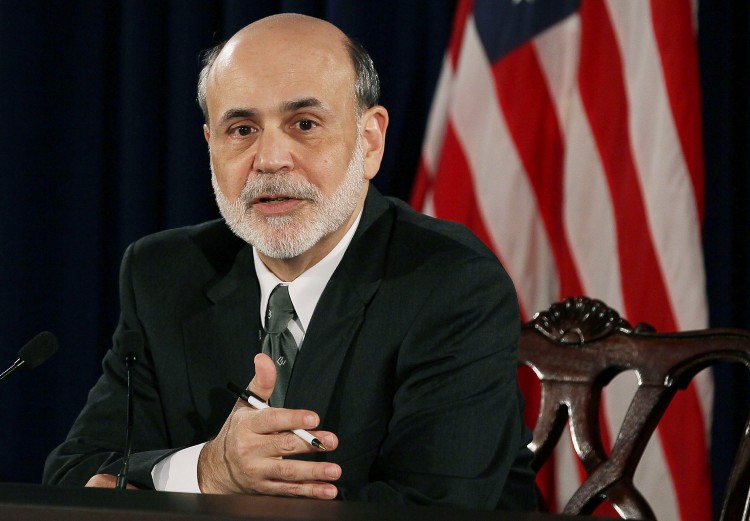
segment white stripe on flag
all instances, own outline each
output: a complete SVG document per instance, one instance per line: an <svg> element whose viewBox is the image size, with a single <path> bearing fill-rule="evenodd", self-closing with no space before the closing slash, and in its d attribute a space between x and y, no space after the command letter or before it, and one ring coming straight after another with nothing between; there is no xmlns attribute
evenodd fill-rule
<svg viewBox="0 0 750 521"><path fill-rule="evenodd" d="M648 464L638 465L634 478L634 483L652 507L658 519L671 520L679 520L678 504L671 476L668 471L660 436L653 435L645 450L641 461ZM614 442L628 407L637 388L637 378L634 372L631 371L619 374L607 387L603 396L603 402L609 433L609 438Z"/></svg>
<svg viewBox="0 0 750 521"><path fill-rule="evenodd" d="M629 132L646 207L651 232L678 330L704 328L707 324L707 316L699 218L688 170L681 152L681 146L674 124L654 34L648 2L627 2L608 0L610 15L618 42L625 70L626 91L628 99Z"/></svg>
<svg viewBox="0 0 750 521"><path fill-rule="evenodd" d="M565 163L565 227L571 239L572 254L579 269L585 293L589 296L601 299L614 309L621 310L625 307L622 292L621 270L614 213L607 181L577 89L567 123L568 144Z"/></svg>
<svg viewBox="0 0 750 521"><path fill-rule="evenodd" d="M621 289L619 256L617 250L616 229L611 200L606 178L580 98L577 86L578 51L580 38L580 17L572 16L565 21L551 28L535 39L535 48L548 84L561 126L566 148L564 167L564 219L572 256L578 268L584 290L587 295L601 299L615 309L624 309ZM563 62L569 70L561 69Z"/></svg>
<svg viewBox="0 0 750 521"><path fill-rule="evenodd" d="M548 29L533 40L533 44L547 81L547 87L556 109L557 119L561 124L561 132L564 142L567 138L565 124L571 117L570 111L573 98L577 89L577 74L579 60L580 24L580 16L573 15Z"/></svg>
<svg viewBox="0 0 750 521"><path fill-rule="evenodd" d="M433 98L430 112L425 131L425 137L422 150L422 159L430 177L434 178L437 169L447 125L448 107L450 101L454 79L449 56L445 54L441 71Z"/></svg>
<svg viewBox="0 0 750 521"><path fill-rule="evenodd" d="M577 458L570 433L568 425L554 451L555 471L555 475L557 486L555 493L555 511L560 512L575 492L582 482L580 478L580 464Z"/></svg>
<svg viewBox="0 0 750 521"><path fill-rule="evenodd" d="M514 280L522 307L528 310L544 309L558 293L559 283L555 270L551 250L534 194L511 139L496 97L493 77L471 15L468 21L455 78L453 101L450 108L451 118L468 160L481 214L488 232Z"/></svg>

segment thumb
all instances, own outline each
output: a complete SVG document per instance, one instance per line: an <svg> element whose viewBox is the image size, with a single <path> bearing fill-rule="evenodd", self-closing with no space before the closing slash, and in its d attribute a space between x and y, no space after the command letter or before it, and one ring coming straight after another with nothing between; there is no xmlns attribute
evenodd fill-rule
<svg viewBox="0 0 750 521"><path fill-rule="evenodd" d="M276 380L276 368L274 363L268 355L260 353L254 357L255 375L247 388L255 394L268 401L273 391Z"/></svg>

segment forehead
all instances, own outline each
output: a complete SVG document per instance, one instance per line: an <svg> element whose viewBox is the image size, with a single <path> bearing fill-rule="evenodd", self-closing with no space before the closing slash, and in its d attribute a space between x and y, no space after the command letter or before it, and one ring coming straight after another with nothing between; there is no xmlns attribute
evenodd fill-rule
<svg viewBox="0 0 750 521"><path fill-rule="evenodd" d="M354 103L354 72L352 63L342 37L317 30L305 30L304 26L295 30L285 27L277 31L262 31L245 35L229 41L217 58L209 75L207 86L209 113L223 112L228 106L251 106L258 109L282 106L291 100L315 98L329 108L341 108Z"/></svg>

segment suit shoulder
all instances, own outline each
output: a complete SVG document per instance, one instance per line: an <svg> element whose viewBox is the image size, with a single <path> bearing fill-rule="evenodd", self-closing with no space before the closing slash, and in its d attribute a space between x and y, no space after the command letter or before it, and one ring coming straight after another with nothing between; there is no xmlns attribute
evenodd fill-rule
<svg viewBox="0 0 750 521"><path fill-rule="evenodd" d="M415 210L403 201L391 197L387 197L388 202L395 213L394 232L394 238L414 252L424 251L429 252L440 252L457 254L461 253L467 256L473 256L497 260L495 255L475 234L464 225L459 223L429 216Z"/></svg>
<svg viewBox="0 0 750 521"><path fill-rule="evenodd" d="M130 248L134 256L138 257L140 262L147 264L155 263L163 265L179 266L197 260L201 260L211 265L216 272L224 272L231 266L238 252L248 244L233 234L222 218L203 223L160 231L143 237L134 242Z"/></svg>

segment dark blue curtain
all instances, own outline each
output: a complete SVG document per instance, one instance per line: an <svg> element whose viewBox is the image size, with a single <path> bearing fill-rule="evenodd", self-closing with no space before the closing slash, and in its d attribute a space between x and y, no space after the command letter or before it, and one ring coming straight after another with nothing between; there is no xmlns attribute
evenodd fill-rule
<svg viewBox="0 0 750 521"><path fill-rule="evenodd" d="M329 19L369 49L383 80L383 101L392 116L384 165L374 183L382 191L408 200L433 90L450 33L455 0L408 1L398 0L227 0L29 1L0 0L0 224L0 289L0 365L11 365L19 348L38 331L49 330L58 335L61 352L31 374L15 375L0 385L0 481L39 481L45 455L62 440L100 371L99 362L108 345L118 314L117 273L120 257L129 242L160 229L194 223L217 216L210 187L207 154L194 92L200 52L257 18L290 10ZM746 274L750 252L750 197L748 191L750 168L750 9L745 0L718 3L701 1L699 42L704 108L707 195L705 243L712 325L750 327L750 277ZM740 434L750 398L750 383L735 368L723 368L716 397L718 420L713 433L719 483L726 479L726 459Z"/></svg>
<svg viewBox="0 0 750 521"><path fill-rule="evenodd" d="M699 21L699 56L701 71L705 160L706 166L706 210L703 239L711 326L750 328L750 31L750 2L739 0L732 2L714 2L706 0L701 2ZM715 507L727 480L735 449L744 429L750 404L750 379L745 367L727 366L714 369L715 384L714 417L711 434Z"/></svg>

